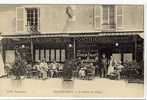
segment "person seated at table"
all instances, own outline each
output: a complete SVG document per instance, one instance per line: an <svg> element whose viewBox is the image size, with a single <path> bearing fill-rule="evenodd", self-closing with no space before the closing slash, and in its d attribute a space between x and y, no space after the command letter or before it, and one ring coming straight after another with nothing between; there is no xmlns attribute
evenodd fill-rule
<svg viewBox="0 0 147 100"><path fill-rule="evenodd" d="M34 64L32 68L32 73L34 77L34 75L38 77L39 77L40 65L40 60L38 60L38 62L37 60L35 64Z"/></svg>
<svg viewBox="0 0 147 100"><path fill-rule="evenodd" d="M63 72L63 64L59 64L58 69L58 73L59 75L57 76L61 77Z"/></svg>
<svg viewBox="0 0 147 100"><path fill-rule="evenodd" d="M121 63L121 61L120 61L116 64L115 69L116 74L117 72L117 79L119 80L121 77L120 72L121 74L121 72L124 67Z"/></svg>
<svg viewBox="0 0 147 100"><path fill-rule="evenodd" d="M27 63L25 67L25 71L27 78L31 78L31 74L32 68L31 64Z"/></svg>
<svg viewBox="0 0 147 100"><path fill-rule="evenodd" d="M84 68L81 68L79 71L79 78L84 80L86 76L86 73Z"/></svg>
<svg viewBox="0 0 147 100"><path fill-rule="evenodd" d="M51 78L55 77L53 76L56 75L57 77L58 72L57 67L58 69L58 65L55 60L50 64L50 70Z"/></svg>
<svg viewBox="0 0 147 100"><path fill-rule="evenodd" d="M47 77L48 65L44 59L43 59L41 63L40 64L40 72L42 79L47 79Z"/></svg>
<svg viewBox="0 0 147 100"><path fill-rule="evenodd" d="M95 66L94 68L93 63L89 63L91 64L87 65L86 74L86 76L88 80L92 79L95 74Z"/></svg>
<svg viewBox="0 0 147 100"><path fill-rule="evenodd" d="M10 63L6 63L5 66L5 70L8 78L11 74L12 76L12 65Z"/></svg>

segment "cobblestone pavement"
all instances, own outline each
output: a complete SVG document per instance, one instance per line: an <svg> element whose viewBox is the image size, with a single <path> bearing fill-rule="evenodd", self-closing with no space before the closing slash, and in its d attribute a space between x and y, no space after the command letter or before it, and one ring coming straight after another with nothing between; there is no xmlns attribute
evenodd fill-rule
<svg viewBox="0 0 147 100"><path fill-rule="evenodd" d="M90 96L99 97L143 97L144 93L144 84L132 83L128 83L127 81L121 80L113 80L102 78L96 78L93 80L82 80L76 79L72 81L63 81L62 79L58 78L48 79L46 80L32 79L14 80L5 78L1 78L0 81L0 96L38 96L36 97L45 96L64 96L73 97L73 96L77 97L81 96L82 97L92 97Z"/></svg>

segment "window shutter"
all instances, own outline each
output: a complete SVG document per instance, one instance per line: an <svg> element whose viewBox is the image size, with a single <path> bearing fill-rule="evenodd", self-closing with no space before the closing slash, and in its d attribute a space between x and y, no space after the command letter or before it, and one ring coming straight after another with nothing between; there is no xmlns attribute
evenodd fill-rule
<svg viewBox="0 0 147 100"><path fill-rule="evenodd" d="M123 23L123 21L122 18L123 20L122 16L123 18L122 13L122 6L117 6L116 11L116 24L117 28L121 28Z"/></svg>
<svg viewBox="0 0 147 100"><path fill-rule="evenodd" d="M94 12L94 25L96 29L101 29L101 6L97 5L96 7L95 5Z"/></svg>
<svg viewBox="0 0 147 100"><path fill-rule="evenodd" d="M17 7L16 10L16 31L19 32L23 32L24 30L24 8L22 7Z"/></svg>

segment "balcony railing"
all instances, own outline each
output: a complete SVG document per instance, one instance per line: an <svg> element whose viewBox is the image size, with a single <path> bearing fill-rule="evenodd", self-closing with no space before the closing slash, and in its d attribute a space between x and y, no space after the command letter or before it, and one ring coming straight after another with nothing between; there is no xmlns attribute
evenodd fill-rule
<svg viewBox="0 0 147 100"><path fill-rule="evenodd" d="M39 32L39 26L37 25L26 25L26 28L28 32L34 33Z"/></svg>

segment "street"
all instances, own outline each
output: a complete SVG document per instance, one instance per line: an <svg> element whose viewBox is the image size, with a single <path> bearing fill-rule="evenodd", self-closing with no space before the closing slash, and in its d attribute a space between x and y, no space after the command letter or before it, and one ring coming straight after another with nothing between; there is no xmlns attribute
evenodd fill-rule
<svg viewBox="0 0 147 100"><path fill-rule="evenodd" d="M127 81L121 80L113 80L102 78L96 78L93 80L82 80L76 79L72 81L63 81L62 79L58 78L47 79L47 80L32 79L14 80L5 78L1 78L0 81L0 96L33 96L38 97L42 96L45 97L49 96L54 97L52 96L57 96L64 97L62 96L73 97L92 97L90 96L99 97L143 97L144 95L144 84L132 83L128 83Z"/></svg>

